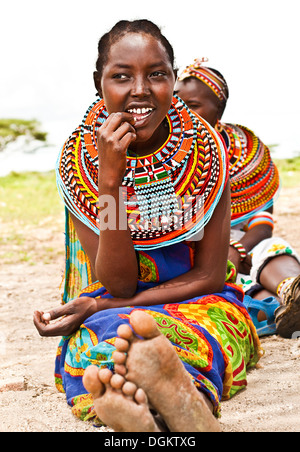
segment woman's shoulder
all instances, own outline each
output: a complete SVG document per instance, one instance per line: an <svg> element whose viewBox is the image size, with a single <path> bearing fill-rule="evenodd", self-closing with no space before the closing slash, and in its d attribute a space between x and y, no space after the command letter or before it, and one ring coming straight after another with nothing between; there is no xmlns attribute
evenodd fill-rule
<svg viewBox="0 0 300 452"><path fill-rule="evenodd" d="M268 147L254 131L248 127L240 124L232 123L220 123L220 132L225 140L230 142L234 139L242 140L242 141L246 148L251 148L257 143L265 148L265 150L269 151Z"/></svg>

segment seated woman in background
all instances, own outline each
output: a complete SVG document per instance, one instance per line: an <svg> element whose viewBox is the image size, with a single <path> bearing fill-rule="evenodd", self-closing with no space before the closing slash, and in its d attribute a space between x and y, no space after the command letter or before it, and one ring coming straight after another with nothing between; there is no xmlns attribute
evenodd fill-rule
<svg viewBox="0 0 300 452"><path fill-rule="evenodd" d="M271 158L269 149L255 134L246 127L234 124L220 123L230 93L227 84L220 71L202 65L207 59L197 60L184 70L176 83L175 92L185 101L189 108L208 121L221 135L227 147L229 159L231 187L231 245L229 249L229 260L233 262L239 274L238 282L242 282L245 293L258 300L266 299L266 303L252 302L252 308L264 310L271 317L274 304L268 297L277 297L280 304L276 311L276 332L282 336L289 338L300 328L300 260L294 249L282 238L272 236L274 225L272 213L274 200L279 191L279 176L278 171ZM265 332L268 333L270 327L266 326Z"/></svg>
<svg viewBox="0 0 300 452"><path fill-rule="evenodd" d="M220 400L229 398L247 385L246 368L256 365L261 353L259 340L250 317L243 304L243 293L230 279L232 268L227 262L230 233L230 188L226 150L218 134L203 120L190 113L181 99L173 96L176 74L172 47L156 25L146 20L122 21L100 39L94 82L100 97L89 108L81 124L65 144L59 159L57 173L62 196L97 281L83 289L80 297L46 313L37 310L34 315L35 325L42 336L63 335L56 362L56 379L58 388L65 393L74 413L83 419L96 416L116 431L154 431L191 432L219 430Z"/></svg>

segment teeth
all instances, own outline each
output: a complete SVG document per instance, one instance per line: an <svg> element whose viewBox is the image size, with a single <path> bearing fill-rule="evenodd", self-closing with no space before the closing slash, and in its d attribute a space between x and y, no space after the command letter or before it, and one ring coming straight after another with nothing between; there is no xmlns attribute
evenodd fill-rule
<svg viewBox="0 0 300 452"><path fill-rule="evenodd" d="M135 108L133 109L129 109L128 112L134 114L139 114L137 115L144 114L148 113L154 110L152 109L154 108Z"/></svg>

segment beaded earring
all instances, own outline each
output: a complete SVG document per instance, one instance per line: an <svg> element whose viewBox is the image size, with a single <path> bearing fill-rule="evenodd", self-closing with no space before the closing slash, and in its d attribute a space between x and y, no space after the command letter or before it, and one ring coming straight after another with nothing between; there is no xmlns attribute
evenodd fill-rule
<svg viewBox="0 0 300 452"><path fill-rule="evenodd" d="M223 126L219 119L218 119L216 124L215 126L215 130L220 133L222 132L223 128Z"/></svg>

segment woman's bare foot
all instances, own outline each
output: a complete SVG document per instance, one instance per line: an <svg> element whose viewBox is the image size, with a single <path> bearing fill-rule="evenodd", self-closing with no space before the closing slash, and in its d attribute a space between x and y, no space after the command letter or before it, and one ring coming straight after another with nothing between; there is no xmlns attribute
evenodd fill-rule
<svg viewBox="0 0 300 452"><path fill-rule="evenodd" d="M84 386L93 396L95 410L100 420L117 432L158 432L160 431L149 409L147 402L147 397L143 390L138 388L133 382L126 382L122 376L114 374L108 369L99 370L96 366L89 366L84 373L83 382Z"/></svg>
<svg viewBox="0 0 300 452"><path fill-rule="evenodd" d="M112 354L115 362L115 371L120 375L125 375L127 381L131 381L144 390L148 397L150 404L161 416L171 432L185 432L220 431L220 427L209 406L209 402L205 395L196 389L190 377L177 355L172 345L159 331L155 321L151 316L140 310L135 310L130 317L130 323L134 331L125 323L118 328L118 338L115 343L116 351ZM137 335L142 337L141 340Z"/></svg>

